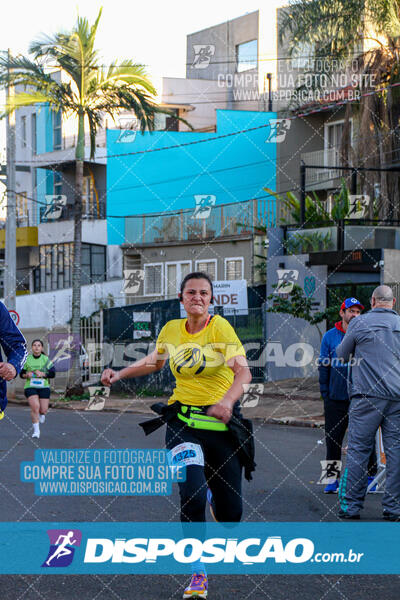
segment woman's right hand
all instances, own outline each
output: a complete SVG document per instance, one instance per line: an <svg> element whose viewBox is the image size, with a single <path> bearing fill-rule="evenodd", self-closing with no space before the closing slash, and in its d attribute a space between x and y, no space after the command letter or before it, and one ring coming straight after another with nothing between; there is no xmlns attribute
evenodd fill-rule
<svg viewBox="0 0 400 600"><path fill-rule="evenodd" d="M119 374L118 372L113 370L113 369L108 368L103 371L101 378L101 383L106 386L109 387L114 383L120 379Z"/></svg>

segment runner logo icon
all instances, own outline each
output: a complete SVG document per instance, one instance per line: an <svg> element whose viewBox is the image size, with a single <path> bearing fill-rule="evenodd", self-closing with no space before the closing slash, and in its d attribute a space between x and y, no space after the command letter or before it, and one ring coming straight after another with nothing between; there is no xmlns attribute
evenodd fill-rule
<svg viewBox="0 0 400 600"><path fill-rule="evenodd" d="M66 567L71 564L75 553L75 548L80 546L82 538L82 532L79 530L56 529L52 530L47 530L50 542L50 546L48 554L44 562L41 566L44 567Z"/></svg>

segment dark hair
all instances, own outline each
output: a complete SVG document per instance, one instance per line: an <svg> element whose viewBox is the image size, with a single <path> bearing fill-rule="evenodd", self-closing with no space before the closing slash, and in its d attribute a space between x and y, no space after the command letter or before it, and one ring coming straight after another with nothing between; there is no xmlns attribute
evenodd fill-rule
<svg viewBox="0 0 400 600"><path fill-rule="evenodd" d="M185 276L181 283L179 297L180 301L182 298L183 292L186 284L188 280L195 279L203 279L207 280L210 285L211 291L211 303L214 303L213 285L212 281L209 275L205 273L201 272L192 272L194 273L190 273Z"/></svg>
<svg viewBox="0 0 400 600"><path fill-rule="evenodd" d="M32 347L35 342L39 342L44 350L44 346L43 341L37 338L33 340L31 345ZM42 354L46 355L46 354L42 349Z"/></svg>

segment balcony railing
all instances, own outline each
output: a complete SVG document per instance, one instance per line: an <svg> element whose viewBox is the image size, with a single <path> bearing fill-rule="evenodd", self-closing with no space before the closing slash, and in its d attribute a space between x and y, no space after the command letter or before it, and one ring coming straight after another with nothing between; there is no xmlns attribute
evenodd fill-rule
<svg viewBox="0 0 400 600"><path fill-rule="evenodd" d="M125 242L131 244L139 244L162 243L176 241L182 241L199 240L248 235L263 231L265 227L273 227L276 222L276 201L272 197L211 207L207 218L197 218L195 209L181 209L180 211L125 217Z"/></svg>
<svg viewBox="0 0 400 600"><path fill-rule="evenodd" d="M40 223L50 223L58 221L66 221L74 219L74 208L72 204L68 204L61 208L61 214L55 219L50 212L49 215L47 206L40 206L39 211L40 219ZM82 219L87 220L106 219L106 203L103 199L98 202L95 201L90 207L83 207Z"/></svg>
<svg viewBox="0 0 400 600"><path fill-rule="evenodd" d="M343 176L345 172L343 170L328 168L333 167L344 166L344 157L340 147L333 147L300 154L302 160L306 166L320 166L320 169L315 168L306 170L306 187L317 187L321 188L328 187L332 187L336 182L334 181Z"/></svg>
<svg viewBox="0 0 400 600"><path fill-rule="evenodd" d="M400 250L400 221L379 222L379 224L375 224L371 221L354 219L345 221L343 225L344 231L344 245L343 250L365 250L379 248L396 249ZM284 228L285 233L286 247L294 254L337 250L339 241L338 236L339 231L338 226L333 225L322 227L313 227L302 229L297 226L288 226Z"/></svg>

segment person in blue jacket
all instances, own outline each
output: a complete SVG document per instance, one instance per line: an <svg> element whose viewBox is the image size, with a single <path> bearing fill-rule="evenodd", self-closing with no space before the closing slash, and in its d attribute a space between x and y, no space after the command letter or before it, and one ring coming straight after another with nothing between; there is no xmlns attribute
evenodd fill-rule
<svg viewBox="0 0 400 600"><path fill-rule="evenodd" d="M319 362L319 378L320 392L324 402L326 451L326 460L330 462L341 461L342 447L343 440L348 426L348 415L350 402L349 398L347 381L348 368L347 364L337 358L336 351L337 346L342 342L349 324L352 319L359 316L364 307L356 298L347 298L342 304L339 312L341 320L336 323L334 327L327 331L322 338ZM327 484L324 490L325 493L334 493L338 491L339 483L337 473L327 474L327 476L333 480ZM370 461L370 478L374 475L375 452L372 453Z"/></svg>
<svg viewBox="0 0 400 600"><path fill-rule="evenodd" d="M25 338L15 324L4 304L0 301L0 344L8 362L3 362L3 357L0 350L0 419L3 418L5 409L7 404L7 382L12 380L18 375L22 368L27 357L27 351Z"/></svg>

